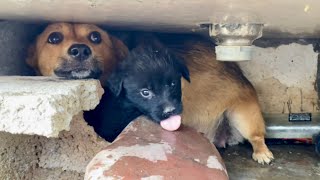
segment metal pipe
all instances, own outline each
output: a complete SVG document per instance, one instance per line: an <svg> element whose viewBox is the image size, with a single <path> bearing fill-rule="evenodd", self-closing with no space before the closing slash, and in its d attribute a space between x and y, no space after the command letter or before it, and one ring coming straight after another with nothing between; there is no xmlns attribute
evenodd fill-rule
<svg viewBox="0 0 320 180"><path fill-rule="evenodd" d="M293 139L298 138L312 138L318 134L320 133L320 118L318 114L313 114L313 117L311 121L293 122L289 122L288 119L288 114L284 114L280 115L273 115L265 116L266 126L266 138L276 138L274 139L283 138Z"/></svg>
<svg viewBox="0 0 320 180"><path fill-rule="evenodd" d="M217 60L224 61L237 61L252 60L252 55L253 47L251 46L254 40L258 39L262 36L263 24L251 23L247 23L243 24L239 23L227 23L225 24L209 24L209 35L214 38L217 44L216 49Z"/></svg>

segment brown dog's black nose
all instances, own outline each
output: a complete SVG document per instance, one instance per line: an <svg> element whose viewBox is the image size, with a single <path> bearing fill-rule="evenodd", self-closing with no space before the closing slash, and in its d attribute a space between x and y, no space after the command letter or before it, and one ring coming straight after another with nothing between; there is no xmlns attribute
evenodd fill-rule
<svg viewBox="0 0 320 180"><path fill-rule="evenodd" d="M88 59L88 58L92 53L90 49L87 45L83 44L74 44L69 48L68 53L69 55L76 60L81 61Z"/></svg>

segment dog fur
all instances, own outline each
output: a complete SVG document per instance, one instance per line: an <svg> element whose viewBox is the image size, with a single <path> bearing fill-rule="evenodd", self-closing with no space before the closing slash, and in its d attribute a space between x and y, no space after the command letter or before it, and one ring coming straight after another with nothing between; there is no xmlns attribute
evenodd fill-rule
<svg viewBox="0 0 320 180"><path fill-rule="evenodd" d="M95 110L85 113L85 119L94 127L96 132L102 137L109 141L113 141L129 122L133 120L140 115L144 115L148 117L152 120L158 123L162 120L174 115L179 115L182 113L181 90L181 76L189 82L189 73L187 67L164 48L154 48L149 46L147 47L140 47L133 49L125 60L120 63L107 80L107 92L103 97L102 101ZM146 89L150 95L146 96L142 94Z"/></svg>
<svg viewBox="0 0 320 180"><path fill-rule="evenodd" d="M128 54L128 49L121 41L94 25L88 24L55 23L47 26L43 32L38 36L35 43L30 46L27 59L27 63L36 70L39 75L48 76L56 76L69 78L73 79L94 78L100 77L101 82L105 82L106 78L118 61L122 60ZM77 60L68 53L69 49L74 45L78 45L80 44L88 47L91 54L86 59ZM49 42L49 36L53 33L60 33L62 36L62 41L54 44ZM93 43L90 39L92 32L96 32L101 38L101 42Z"/></svg>
<svg viewBox="0 0 320 180"><path fill-rule="evenodd" d="M203 134L209 139L215 142L216 145L223 146L227 143L231 145L241 142L243 138L247 139L251 144L253 148L253 159L261 163L268 163L273 159L273 155L266 145L264 140L265 134L265 126L255 89L249 81L243 74L241 70L237 64L232 62L221 62L216 60L213 43L203 38L197 37L188 38L181 36L177 38L162 36L160 38L165 45L184 60L187 65L190 72L191 83L183 83L183 105L184 109L182 117L183 124L193 127Z"/></svg>

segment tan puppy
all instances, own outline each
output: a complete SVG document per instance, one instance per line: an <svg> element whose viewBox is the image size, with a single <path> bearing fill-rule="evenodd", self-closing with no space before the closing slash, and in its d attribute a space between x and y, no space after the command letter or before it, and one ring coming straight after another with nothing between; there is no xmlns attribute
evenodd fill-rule
<svg viewBox="0 0 320 180"><path fill-rule="evenodd" d="M37 38L35 44L30 47L27 62L30 65L37 71L39 75L64 77L73 79L94 78L99 78L103 82L118 61L124 58L128 52L127 47L119 40L107 34L106 32L94 25L86 24L55 23L48 26Z"/></svg>
<svg viewBox="0 0 320 180"><path fill-rule="evenodd" d="M212 141L218 146L224 147L227 144L233 145L243 141L243 137L251 143L254 151L252 155L253 159L263 164L265 163L269 164L273 158L273 155L266 145L264 140L265 132L265 126L255 89L243 74L237 63L216 61L213 43L203 38L195 37L182 36L182 38L175 38L165 36L159 39L170 49L185 61L189 69L191 84L182 79L182 91L183 111L182 120L183 124L193 127L204 134L208 139ZM154 44L158 44L157 39Z"/></svg>

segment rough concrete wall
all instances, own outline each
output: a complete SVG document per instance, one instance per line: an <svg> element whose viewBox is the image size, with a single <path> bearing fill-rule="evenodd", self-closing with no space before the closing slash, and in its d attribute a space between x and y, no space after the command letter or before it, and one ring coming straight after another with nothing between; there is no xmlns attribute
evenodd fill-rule
<svg viewBox="0 0 320 180"><path fill-rule="evenodd" d="M0 132L0 180L23 179L32 179L33 175L33 171L37 166L38 160L38 156L41 150L41 147L39 141L39 137L34 136L18 135L13 135L8 133Z"/></svg>
<svg viewBox="0 0 320 180"><path fill-rule="evenodd" d="M59 138L48 138L41 136L20 135L16 135L0 132L0 180L22 179L49 180L56 179L71 180L83 179L86 166L90 161L98 152L109 144L97 136L92 127L88 126L82 117L82 112L80 114L74 117L71 124L70 131L65 131L59 134Z"/></svg>
<svg viewBox="0 0 320 180"><path fill-rule="evenodd" d="M102 149L106 147L109 143L102 139L98 137L91 126L89 127L82 117L82 113L74 117L71 124L70 131L65 131L59 135L59 138L41 139L42 151L39 157L39 166L43 168L53 169L54 168L61 168L64 170L75 171L79 173L83 173L87 165L94 156Z"/></svg>
<svg viewBox="0 0 320 180"><path fill-rule="evenodd" d="M317 69L317 53L313 52L313 45L302 45L293 43L291 44L278 46L277 48L262 48L256 47L254 52L252 61L244 62L239 63L248 78L253 84L257 90L262 108L265 113L277 113L300 112L316 112L320 110L317 104L318 99L316 90L315 89L315 85Z"/></svg>
<svg viewBox="0 0 320 180"><path fill-rule="evenodd" d="M72 171L67 171L60 169L62 168L51 169L37 168L33 173L33 175L32 180L83 180L84 176L84 173L79 173Z"/></svg>
<svg viewBox="0 0 320 180"><path fill-rule="evenodd" d="M28 67L25 61L27 54L27 50L30 43L34 40L36 36L41 30L41 26L33 24L29 24L20 22L8 21L1 21L0 24L0 75L33 75L34 71Z"/></svg>

